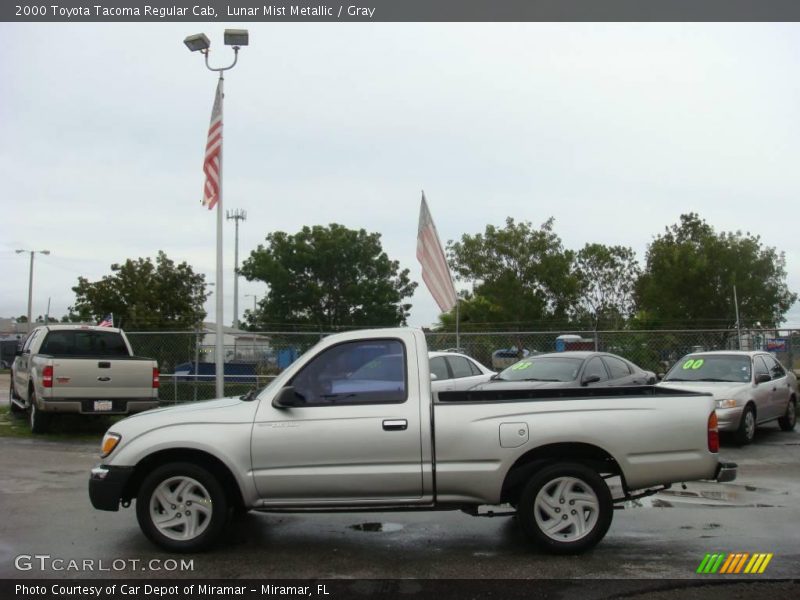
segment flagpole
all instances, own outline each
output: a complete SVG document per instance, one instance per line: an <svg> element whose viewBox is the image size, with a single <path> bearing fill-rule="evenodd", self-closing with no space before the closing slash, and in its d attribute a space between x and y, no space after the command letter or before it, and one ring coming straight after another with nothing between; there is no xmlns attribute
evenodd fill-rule
<svg viewBox="0 0 800 600"><path fill-rule="evenodd" d="M224 276L223 263L223 159L224 137L220 141L219 166L219 189L216 209L217 213L216 234L216 280L215 284L216 302L215 387L215 397L220 398L224 397L224 307L223 282ZM224 83L223 70L219 70L219 81L220 95L222 99L220 112L224 114Z"/></svg>

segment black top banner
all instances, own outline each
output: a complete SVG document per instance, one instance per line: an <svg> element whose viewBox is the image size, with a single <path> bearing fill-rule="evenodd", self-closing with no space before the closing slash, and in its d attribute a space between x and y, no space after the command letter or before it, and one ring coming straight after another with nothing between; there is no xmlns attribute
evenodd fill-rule
<svg viewBox="0 0 800 600"><path fill-rule="evenodd" d="M352 2L307 1L206 0L202 3L195 0L13 0L0 3L0 21L9 22L176 22L180 21L259 22L605 22L697 22L800 21L800 3L796 0L356 0Z"/></svg>

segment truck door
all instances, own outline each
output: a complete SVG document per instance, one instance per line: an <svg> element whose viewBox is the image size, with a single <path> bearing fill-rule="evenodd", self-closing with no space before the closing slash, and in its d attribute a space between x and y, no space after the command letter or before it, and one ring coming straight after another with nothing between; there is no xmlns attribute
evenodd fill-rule
<svg viewBox="0 0 800 600"><path fill-rule="evenodd" d="M420 399L420 380L415 368L409 368L407 347L403 340L378 338L346 341L322 350L299 370L289 383L297 405L277 408L268 402L261 402L254 423L251 446L254 481L260 495L267 504L304 504L363 501L420 501L423 492Z"/></svg>

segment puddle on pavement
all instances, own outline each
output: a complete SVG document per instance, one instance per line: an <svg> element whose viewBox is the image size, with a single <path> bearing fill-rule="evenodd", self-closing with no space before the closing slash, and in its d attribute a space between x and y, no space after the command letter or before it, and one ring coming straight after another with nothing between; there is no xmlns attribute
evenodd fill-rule
<svg viewBox="0 0 800 600"><path fill-rule="evenodd" d="M369 522L367 523L357 524L349 526L350 528L358 531L377 532L393 532L402 530L404 526L402 524L392 523Z"/></svg>

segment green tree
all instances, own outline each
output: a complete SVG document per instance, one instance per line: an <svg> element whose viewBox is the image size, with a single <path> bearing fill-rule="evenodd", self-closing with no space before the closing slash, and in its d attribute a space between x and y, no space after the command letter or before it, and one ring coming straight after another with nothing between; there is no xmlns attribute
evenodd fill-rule
<svg viewBox="0 0 800 600"><path fill-rule="evenodd" d="M636 286L639 323L641 327L684 328L713 327L726 328L735 325L735 310L732 286L736 286L742 326L758 322L767 327L777 327L798 296L787 288L784 254L771 247L764 247L759 237L739 231L718 233L695 213L681 215L680 222L669 227L649 245L645 269Z"/></svg>
<svg viewBox="0 0 800 600"><path fill-rule="evenodd" d="M449 262L458 279L473 282L473 295L462 307L467 321L533 327L552 326L558 328L568 322L577 305L580 288L580 279L573 268L574 252L564 249L561 240L553 230L554 219L549 219L537 229L528 222L516 223L513 218L507 218L504 229L488 225L483 234L463 235L460 241L448 243ZM443 317L442 322L447 323L452 317Z"/></svg>
<svg viewBox="0 0 800 600"><path fill-rule="evenodd" d="M250 281L261 281L268 285L267 291L255 314L247 314L249 326L256 329L292 326L328 331L343 327L388 326L405 324L411 305L402 302L404 298L411 297L417 284L409 281L409 269L399 270L399 262L390 260L383 250L378 233L367 233L364 229L352 230L338 224L326 226L303 227L298 233L291 235L281 231L270 233L266 238L267 246L259 245L242 264L239 272Z"/></svg>
<svg viewBox="0 0 800 600"><path fill-rule="evenodd" d="M110 313L114 316L115 325L123 327L130 331L191 331L205 318L204 303L208 296L203 275L194 273L193 269L185 262L177 264L160 250L154 262L149 258L128 259L124 264L111 264L112 274L104 276L100 281L92 282L79 276L78 285L72 288L76 295L76 303L69 308L71 317L75 314L84 320L97 322Z"/></svg>
<svg viewBox="0 0 800 600"><path fill-rule="evenodd" d="M577 312L578 321L587 323L593 330L608 329L621 329L635 310L635 285L641 273L634 251L630 247L616 246L607 246L595 243L585 245L576 255L576 271L580 279L581 287Z"/></svg>

